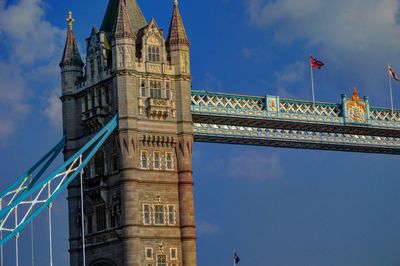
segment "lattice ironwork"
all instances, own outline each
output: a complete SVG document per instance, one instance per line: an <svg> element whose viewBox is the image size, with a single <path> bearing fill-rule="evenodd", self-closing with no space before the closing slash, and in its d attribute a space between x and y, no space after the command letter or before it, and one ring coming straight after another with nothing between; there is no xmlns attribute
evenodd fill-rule
<svg viewBox="0 0 400 266"><path fill-rule="evenodd" d="M192 105L199 106L204 106L220 108L241 109L245 109L252 110L256 111L265 110L265 102L263 98L253 97L247 96L247 97L236 95L229 95L206 93L203 94L199 93L193 93L191 99Z"/></svg>
<svg viewBox="0 0 400 266"><path fill-rule="evenodd" d="M379 109L371 108L370 113L370 118L373 120L381 121L394 122L400 122L400 112L396 111L392 112L391 110L383 109Z"/></svg>
<svg viewBox="0 0 400 266"><path fill-rule="evenodd" d="M289 113L295 113L309 115L329 117L341 117L341 106L336 104L326 104L314 103L316 104L310 103L301 102L290 100L282 99L280 102L280 112Z"/></svg>

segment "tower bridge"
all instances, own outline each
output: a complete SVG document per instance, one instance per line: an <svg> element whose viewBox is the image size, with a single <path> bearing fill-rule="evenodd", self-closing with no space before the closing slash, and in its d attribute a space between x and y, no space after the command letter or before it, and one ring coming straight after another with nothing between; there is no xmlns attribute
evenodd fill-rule
<svg viewBox="0 0 400 266"><path fill-rule="evenodd" d="M73 16L69 13L67 39L61 63L63 123L65 137L56 147L1 194L0 229L2 246L14 236L18 247L18 236L34 218L52 204L57 196L68 186L70 261L71 265L108 266L119 265L140 266L196 266L196 253L195 212L193 199L192 154L193 141L309 149L392 154L400 154L400 110L373 107L367 97L360 98L355 88L350 96L342 95L338 103L311 102L306 100L286 99L276 96L253 96L211 92L191 89L190 60L190 47L177 2L175 1L168 35L165 39L154 18L147 22L136 0L110 0L100 31L93 29L87 42L86 64L82 59L73 32ZM65 163L47 177L44 172L64 148Z"/></svg>

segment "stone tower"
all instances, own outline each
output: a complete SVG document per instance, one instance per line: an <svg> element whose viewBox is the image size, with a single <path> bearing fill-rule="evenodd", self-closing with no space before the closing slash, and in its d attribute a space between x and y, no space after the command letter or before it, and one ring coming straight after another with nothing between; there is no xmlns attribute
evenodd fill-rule
<svg viewBox="0 0 400 266"><path fill-rule="evenodd" d="M70 185L68 190L71 266L82 266L82 225L85 229L86 247L86 265L93 266L127 265L132 266L196 266L196 243L194 215L192 169L192 147L193 141L190 105L191 87L189 42L182 21L177 1L174 1L172 17L167 40L154 19L147 23L136 0L110 0L105 16L99 31L94 27L87 41L86 65L81 59L72 29L72 15L67 19L69 26L65 49L61 63L64 132L67 137L67 147L65 151L65 158L69 157L109 120L117 111L119 116L119 128L96 155L84 172L84 224L81 223L80 190L79 179Z"/></svg>

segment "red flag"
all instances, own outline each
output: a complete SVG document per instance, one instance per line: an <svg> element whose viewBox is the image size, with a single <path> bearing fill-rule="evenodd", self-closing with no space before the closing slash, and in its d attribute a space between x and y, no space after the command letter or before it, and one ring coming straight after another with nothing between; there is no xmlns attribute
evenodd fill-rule
<svg viewBox="0 0 400 266"><path fill-rule="evenodd" d="M388 65L388 71L390 75L390 77L391 75L393 79L397 81L400 81L400 79L396 74L394 70L392 69L390 65Z"/></svg>
<svg viewBox="0 0 400 266"><path fill-rule="evenodd" d="M325 64L323 62L316 59L312 56L310 56L310 64L312 68L316 68L321 69Z"/></svg>

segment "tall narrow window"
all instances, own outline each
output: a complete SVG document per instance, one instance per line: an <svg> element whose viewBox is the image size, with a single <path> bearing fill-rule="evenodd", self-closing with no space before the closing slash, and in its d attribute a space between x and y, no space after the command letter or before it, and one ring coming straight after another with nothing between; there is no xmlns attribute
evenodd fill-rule
<svg viewBox="0 0 400 266"><path fill-rule="evenodd" d="M150 205L148 204L144 204L143 207L143 222L146 226L147 225L151 224L151 212Z"/></svg>
<svg viewBox="0 0 400 266"><path fill-rule="evenodd" d="M84 168L83 173L83 178L85 179L89 179L90 177L90 169L88 165L87 164Z"/></svg>
<svg viewBox="0 0 400 266"><path fill-rule="evenodd" d="M164 211L164 205L154 205L154 224L159 225L160 225L165 223L164 216L165 218Z"/></svg>
<svg viewBox="0 0 400 266"><path fill-rule="evenodd" d="M153 258L153 248L149 247L147 247L146 246L145 251L146 260L152 260Z"/></svg>
<svg viewBox="0 0 400 266"><path fill-rule="evenodd" d="M165 159L166 163L166 169L169 170L173 170L174 168L173 161L173 157L172 153L166 153Z"/></svg>
<svg viewBox="0 0 400 266"><path fill-rule="evenodd" d="M162 98L161 92L162 90L161 86L161 82L159 81L150 81L150 97L159 99Z"/></svg>
<svg viewBox="0 0 400 266"><path fill-rule="evenodd" d="M118 171L119 167L118 161L118 157L116 153L115 153L111 155L111 166L112 172L114 172Z"/></svg>
<svg viewBox="0 0 400 266"><path fill-rule="evenodd" d="M95 104L95 95L94 91L92 91L91 96L91 103L93 109L96 105Z"/></svg>
<svg viewBox="0 0 400 266"><path fill-rule="evenodd" d="M141 151L141 168L143 169L147 169L149 168L148 163L148 155L147 151Z"/></svg>
<svg viewBox="0 0 400 266"><path fill-rule="evenodd" d="M88 95L84 96L84 98L85 110L88 111Z"/></svg>
<svg viewBox="0 0 400 266"><path fill-rule="evenodd" d="M95 156L94 165L95 176L103 176L104 174L104 152L102 151L98 151Z"/></svg>
<svg viewBox="0 0 400 266"><path fill-rule="evenodd" d="M148 46L148 60L151 62L160 62L160 48L157 46L150 46L152 45Z"/></svg>
<svg viewBox="0 0 400 266"><path fill-rule="evenodd" d="M157 266L167 266L166 261L166 255L158 255L157 258Z"/></svg>
<svg viewBox="0 0 400 266"><path fill-rule="evenodd" d="M170 82L166 82L166 85L165 96L167 99L171 99L172 95L171 94L171 86Z"/></svg>
<svg viewBox="0 0 400 266"><path fill-rule="evenodd" d="M115 218L114 219L115 214L113 209L111 208L110 207L109 214L110 224L110 228L114 228L116 227Z"/></svg>
<svg viewBox="0 0 400 266"><path fill-rule="evenodd" d="M97 207L96 210L96 225L97 231L102 231L106 229L106 209L104 205L103 206Z"/></svg>
<svg viewBox="0 0 400 266"><path fill-rule="evenodd" d="M177 260L177 248L170 248L170 259L173 260Z"/></svg>
<svg viewBox="0 0 400 266"><path fill-rule="evenodd" d="M140 95L141 97L145 97L147 96L146 89L146 84L145 80L141 80L140 91Z"/></svg>
<svg viewBox="0 0 400 266"><path fill-rule="evenodd" d="M105 93L106 93L105 97L106 95L106 103L109 104L110 104L110 90L108 89L107 88Z"/></svg>
<svg viewBox="0 0 400 266"><path fill-rule="evenodd" d="M149 156L147 152L148 151L141 151L140 156L140 168L145 169L149 169Z"/></svg>
<svg viewBox="0 0 400 266"><path fill-rule="evenodd" d="M168 205L168 224L171 225L175 225L175 209L174 205Z"/></svg>
<svg viewBox="0 0 400 266"><path fill-rule="evenodd" d="M97 58L97 70L98 74L102 73L102 67L101 58L99 55Z"/></svg>
<svg viewBox="0 0 400 266"><path fill-rule="evenodd" d="M93 219L92 215L88 215L87 218L87 234L92 234L93 232Z"/></svg>
<svg viewBox="0 0 400 266"><path fill-rule="evenodd" d="M161 170L161 160L160 156L161 158L160 152L154 152L153 155L153 168L156 170Z"/></svg>
<svg viewBox="0 0 400 266"><path fill-rule="evenodd" d="M95 74L94 60L92 58L90 61L90 68L91 78L94 78Z"/></svg>
<svg viewBox="0 0 400 266"><path fill-rule="evenodd" d="M99 106L103 106L103 95L104 91L101 89L99 90L98 91L98 96Z"/></svg>

